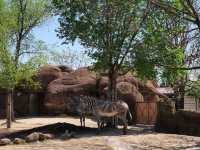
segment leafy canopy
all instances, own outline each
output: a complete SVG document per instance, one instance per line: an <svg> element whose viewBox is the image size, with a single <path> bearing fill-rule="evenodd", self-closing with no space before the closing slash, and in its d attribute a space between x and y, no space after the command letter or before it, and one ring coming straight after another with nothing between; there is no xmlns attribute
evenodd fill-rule
<svg viewBox="0 0 200 150"><path fill-rule="evenodd" d="M146 11L147 1L143 0L127 0L123 1L119 0L101 0L103 1L85 0L66 1L62 0L53 0L54 6L55 4L56 11L60 16L59 20L60 24L59 33L59 37L65 39L65 43L73 42L78 39L85 47L89 49L87 52L95 61L95 68L99 70L119 70L126 67L123 65L130 66L130 61L127 60L130 55L134 52L134 47L136 44L139 37L139 31L146 16Z"/></svg>
<svg viewBox="0 0 200 150"><path fill-rule="evenodd" d="M16 67L15 62L15 50L14 54L12 48L15 47L16 41L19 37L19 32L23 40L29 35L32 29L43 21L47 16L50 12L45 12L47 2L39 0L34 1L30 0L14 0L8 1L4 0L0 0L0 87L10 90L16 88L16 86L26 86L23 88L35 88L39 87L38 83L34 82L33 77L35 74L37 69L40 65L44 63L44 60L37 54L36 57L31 57L25 62L19 61L18 67ZM24 52L21 48L19 53L24 54ZM19 6L24 6L22 7ZM22 21L24 22L19 22ZM14 38L14 43L13 41Z"/></svg>
<svg viewBox="0 0 200 150"><path fill-rule="evenodd" d="M134 62L138 74L143 78L147 78L154 79L159 76L163 82L168 84L173 83L179 78L185 74L185 71L177 68L184 67L185 49L187 43L185 43L185 37L182 37L183 33L187 29L187 24L182 19L171 16L162 11L153 8L149 14L147 21L145 25L144 30L142 30L142 37L136 53L136 58Z"/></svg>

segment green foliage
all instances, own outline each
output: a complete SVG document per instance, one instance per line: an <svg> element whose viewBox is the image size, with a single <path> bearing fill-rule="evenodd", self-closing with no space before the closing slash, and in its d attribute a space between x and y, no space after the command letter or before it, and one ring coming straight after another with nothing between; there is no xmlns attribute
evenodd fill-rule
<svg viewBox="0 0 200 150"><path fill-rule="evenodd" d="M41 23L49 17L51 13L50 3L48 1L40 0L12 0L8 3L10 11L13 12L10 17L14 20L15 24L15 28L14 26L13 31L15 33L22 29L22 28L24 29L23 34L29 34L30 30ZM23 23L19 22L22 17L23 19ZM22 26L23 24L23 28Z"/></svg>
<svg viewBox="0 0 200 150"><path fill-rule="evenodd" d="M4 0L0 0L0 38L1 36L0 41L0 47L1 49L5 49L7 47L7 43L11 33L11 27L12 29L14 22L13 24L13 20L10 17L11 12L8 10L5 4L5 1Z"/></svg>
<svg viewBox="0 0 200 150"><path fill-rule="evenodd" d="M196 80L198 81L189 81L186 86L186 89L187 93L185 94L195 97L196 99L200 99L200 80Z"/></svg>
<svg viewBox="0 0 200 150"><path fill-rule="evenodd" d="M155 79L157 77L161 78L162 82L166 84L173 84L176 80L185 75L186 72L178 68L184 67L185 49L185 43L181 41L181 32L184 31L187 25L184 21L179 18L171 17L173 16L168 15L163 11L153 9L149 15L146 25L142 31L141 41L137 48L136 55L136 59L133 60L138 74L141 78Z"/></svg>
<svg viewBox="0 0 200 150"><path fill-rule="evenodd" d="M19 44L25 44L30 46L30 43L26 43L26 39L30 37L30 33L33 28L38 25L46 19L50 14L50 9L47 5L51 4L47 1L37 0L14 0L8 1L4 0L0 0L0 59L0 87L10 90L19 87L25 89L29 88L34 89L39 88L39 83L35 82L33 78L36 73L36 71L42 64L46 63L44 57L41 53L36 53L36 51L30 48L30 51L26 48L21 47L18 52L15 49L13 53L12 47L15 47L16 42L20 37L23 42ZM15 61L16 53L21 56L25 54L33 54L35 55L30 55L26 61L19 61L17 67ZM35 46L38 48L40 47L40 43L35 43ZM28 41L33 43L33 40Z"/></svg>
<svg viewBox="0 0 200 150"><path fill-rule="evenodd" d="M9 51L0 51L0 86L1 88L10 89L10 90L15 88L18 86L19 86L24 89L28 88L31 89L36 89L40 87L39 83L35 81L34 81L33 77L36 73L38 69L39 66L44 63L41 57L35 57L31 59L29 59L29 61L24 64L21 63L18 68L16 68L13 62L13 60L12 55L7 52Z"/></svg>
<svg viewBox="0 0 200 150"><path fill-rule="evenodd" d="M141 1L134 0L128 1L110 0L99 1L85 0L87 1L78 0L65 2L62 0L54 0L53 2L56 8L56 12L60 15L59 22L60 22L59 37L65 39L65 43L74 42L77 38L88 50L88 55L95 60L95 68L98 70L109 70L113 68L118 68L118 71L134 70L142 79L152 79L161 78L163 82L170 84L175 82L176 80L185 75L186 72L179 69L180 67L184 67L185 49L185 45L181 45L181 42L173 42L181 38L181 32L184 31L187 25L181 18L170 16L163 11L156 8L152 7L150 12L148 14L148 18L141 22L143 18L145 8L147 5L146 1ZM181 7L180 3L177 1L173 1L173 6Z"/></svg>
<svg viewBox="0 0 200 150"><path fill-rule="evenodd" d="M131 66L128 56L134 52L133 48L136 42L138 33L142 24L143 14L146 7L146 1L140 0L123 1L119 0L105 0L101 1L85 0L66 1L60 0L52 0L56 8L56 11L60 16L59 20L60 24L59 33L59 37L65 39L65 43L74 42L77 38L88 50L88 55L95 60L95 68L98 70L112 70L114 67L117 71L127 67L126 66Z"/></svg>
<svg viewBox="0 0 200 150"><path fill-rule="evenodd" d="M0 83L1 87L8 89L12 89L13 87L16 83L14 77L16 73L15 67L12 62L12 57L11 59L9 52L5 50L1 50L0 53Z"/></svg>

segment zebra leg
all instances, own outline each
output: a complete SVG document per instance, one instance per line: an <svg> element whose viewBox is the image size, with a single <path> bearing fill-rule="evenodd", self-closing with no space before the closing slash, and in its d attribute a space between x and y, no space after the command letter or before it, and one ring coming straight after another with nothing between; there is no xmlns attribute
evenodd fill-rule
<svg viewBox="0 0 200 150"><path fill-rule="evenodd" d="M115 118L115 126L118 130L119 119L118 121L118 116L115 116L114 120Z"/></svg>
<svg viewBox="0 0 200 150"><path fill-rule="evenodd" d="M84 117L80 116L80 120L81 128L83 125L83 118Z"/></svg>
<svg viewBox="0 0 200 150"><path fill-rule="evenodd" d="M96 114L95 115L97 120L98 130L97 129L97 134L100 134L101 128L101 117Z"/></svg>
<svg viewBox="0 0 200 150"><path fill-rule="evenodd" d="M101 121L101 129L106 127L107 122L106 118L102 118Z"/></svg>
<svg viewBox="0 0 200 150"><path fill-rule="evenodd" d="M100 128L104 128L104 122L103 120L100 124Z"/></svg>
<svg viewBox="0 0 200 150"><path fill-rule="evenodd" d="M97 133L98 134L100 134L101 128L101 123L99 118L97 121L98 128Z"/></svg>
<svg viewBox="0 0 200 150"><path fill-rule="evenodd" d="M85 128L85 116L84 114L83 121L83 125Z"/></svg>
<svg viewBox="0 0 200 150"><path fill-rule="evenodd" d="M126 118L126 113L125 113L120 117L123 122L123 134L126 135L127 133L127 124L128 126Z"/></svg>

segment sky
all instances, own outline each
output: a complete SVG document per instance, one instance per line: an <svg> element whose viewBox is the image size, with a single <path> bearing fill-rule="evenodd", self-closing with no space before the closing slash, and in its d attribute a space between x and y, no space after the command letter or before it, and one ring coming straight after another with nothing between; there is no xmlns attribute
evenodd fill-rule
<svg viewBox="0 0 200 150"><path fill-rule="evenodd" d="M74 61L73 65L70 65L70 63L67 63L67 60L65 65L68 65L73 68L76 68L90 65L92 61L86 54L82 54L85 52L85 48L82 46L80 44L77 40L73 45L71 44L65 45L67 44L62 44L63 40L58 38L57 36L57 32L54 30L58 29L59 26L58 17L53 17L51 18L50 18L46 21L37 27L33 29L32 33L34 36L36 40L40 40L44 41L48 48L49 49L54 51L55 50L61 53L62 54L64 49L65 50L70 51L70 53L74 53L74 54L79 57L75 60ZM51 63L50 61L49 63Z"/></svg>
<svg viewBox="0 0 200 150"><path fill-rule="evenodd" d="M58 38L55 30L59 27L58 17L54 17L50 18L46 21L40 25L38 27L34 28L33 32L32 32L34 36L35 36L37 40L41 40L45 42L48 46L55 46L55 45L59 48L61 48L66 49L64 48L69 48L73 50L83 51L85 50L84 47L79 44L79 42L75 42L74 45L70 44L66 45L62 45L62 41L64 40Z"/></svg>

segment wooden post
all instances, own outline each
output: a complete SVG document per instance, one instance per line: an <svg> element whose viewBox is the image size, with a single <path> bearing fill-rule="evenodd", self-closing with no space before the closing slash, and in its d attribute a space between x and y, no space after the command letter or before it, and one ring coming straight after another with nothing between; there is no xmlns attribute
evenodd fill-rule
<svg viewBox="0 0 200 150"><path fill-rule="evenodd" d="M11 119L12 113L11 112L12 108L11 103L11 93L9 90L7 93L7 128L11 128Z"/></svg>

